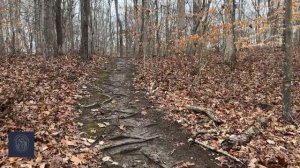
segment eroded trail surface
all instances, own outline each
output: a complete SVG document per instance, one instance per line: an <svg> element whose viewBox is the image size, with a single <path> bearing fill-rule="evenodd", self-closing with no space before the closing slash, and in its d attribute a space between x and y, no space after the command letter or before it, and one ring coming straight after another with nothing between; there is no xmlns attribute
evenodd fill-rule
<svg viewBox="0 0 300 168"><path fill-rule="evenodd" d="M105 67L98 77L96 84L89 86L85 89L92 95L82 100L82 104L89 104L89 106L81 107L83 112L81 119L80 119L83 124L83 128L89 138L96 139L92 146L99 145L105 155L104 159L103 167L111 168L116 167L131 168L135 167L140 168L168 168L175 167L183 163L190 164L195 164L195 166L190 166L199 168L204 167L209 167L213 168L218 167L209 152L204 150L196 145L188 142L190 135L181 129L179 125L171 122L164 119L164 113L156 106L145 98L145 94L134 89L133 84L133 80L134 66L129 58L113 58Z"/></svg>

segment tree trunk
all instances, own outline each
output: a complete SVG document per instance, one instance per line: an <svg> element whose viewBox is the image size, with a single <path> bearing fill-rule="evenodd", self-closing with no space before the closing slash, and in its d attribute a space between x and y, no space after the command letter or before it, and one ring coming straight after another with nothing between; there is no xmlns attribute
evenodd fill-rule
<svg viewBox="0 0 300 168"><path fill-rule="evenodd" d="M45 43L47 47L45 47L45 54L47 60L51 55L52 57L55 52L56 54L56 45L55 34L54 13L54 2L52 1L44 0L44 12L45 10L44 17L44 37Z"/></svg>
<svg viewBox="0 0 300 168"><path fill-rule="evenodd" d="M231 69L234 69L236 65L237 61L236 55L236 51L235 36L236 38L235 31L235 24L234 26L235 20L235 8L236 10L235 0L232 0L232 5L230 5L230 1L226 1L228 2L228 6L227 7L229 11L232 11L230 12L231 14L230 18L231 24L231 30L229 31L228 36L226 39L225 48L225 62L230 65ZM225 18L227 13L226 10L225 8L225 10ZM230 9L231 7L231 10L229 10ZM229 15L229 12L228 13ZM228 19L227 20L228 22Z"/></svg>
<svg viewBox="0 0 300 168"><path fill-rule="evenodd" d="M117 33L118 32L117 36L119 36L119 51L120 57L123 57L123 37L122 33L123 35L123 30L121 21L119 16L118 7L118 0L115 0L115 8L117 20L117 31L118 29Z"/></svg>
<svg viewBox="0 0 300 168"><path fill-rule="evenodd" d="M39 25L40 19L40 14L39 10L40 11L38 7L39 7L40 1L41 0L34 0L34 31L35 33L34 38L35 54L40 53L41 51L40 34L40 23Z"/></svg>
<svg viewBox="0 0 300 168"><path fill-rule="evenodd" d="M2 20L3 22L3 15L4 14L0 13L0 56L5 55L5 44L4 40L3 27ZM1 5L4 5L2 3L4 2L1 2Z"/></svg>
<svg viewBox="0 0 300 168"><path fill-rule="evenodd" d="M178 36L178 38L181 38L184 33L185 23L185 0L178 0L177 3L178 21L177 19Z"/></svg>
<svg viewBox="0 0 300 168"><path fill-rule="evenodd" d="M143 49L144 63L145 61L146 56L150 56L151 55L150 53L151 39L149 35L150 33L151 35L150 24L150 16L149 1L145 1L144 8L144 28L143 28L144 30L142 31L143 35Z"/></svg>
<svg viewBox="0 0 300 168"><path fill-rule="evenodd" d="M82 59L88 61L86 60L90 59L89 54L89 22L90 4L90 0L80 0L81 16L81 41L80 52Z"/></svg>
<svg viewBox="0 0 300 168"><path fill-rule="evenodd" d="M159 24L159 9L158 0L155 0L155 10L156 10L155 14L156 20L155 19L156 31L156 46L157 44L156 51L156 55L159 56L160 56L160 38L159 33L160 29Z"/></svg>
<svg viewBox="0 0 300 168"><path fill-rule="evenodd" d="M62 21L61 17L62 19L61 12L61 0L56 0L55 5L55 10L56 16L55 18L57 38L57 51L58 53L56 54L61 54L63 53L62 49L63 41L62 26L62 22L61 19Z"/></svg>
<svg viewBox="0 0 300 168"><path fill-rule="evenodd" d="M16 52L15 39L16 38L15 31L15 27L14 22L15 24L15 19L13 17L13 1L9 1L9 13L10 27L12 34L11 41L10 50L13 56Z"/></svg>
<svg viewBox="0 0 300 168"><path fill-rule="evenodd" d="M283 61L283 83L282 87L283 103L283 117L287 120L292 122L291 111L292 100L291 95L291 90L292 70L292 62L291 64L292 58L292 22L291 24L292 16L292 0L286 0L285 3L285 9L284 30L284 38L283 49L285 53Z"/></svg>
<svg viewBox="0 0 300 168"><path fill-rule="evenodd" d="M125 26L125 37L126 41L125 54L127 58L129 52L128 52L130 44L129 43L130 39L129 41L129 33L128 18L128 11L127 4L128 6L127 1L128 0L125 0L125 14L124 18Z"/></svg>
<svg viewBox="0 0 300 168"><path fill-rule="evenodd" d="M73 18L73 6L74 0L69 0L68 3L68 27L69 33L70 49L73 53L75 49L74 33Z"/></svg>
<svg viewBox="0 0 300 168"><path fill-rule="evenodd" d="M143 53L144 39L145 31L144 33L145 18L145 2L146 4L145 0L142 0L141 20L141 25L140 34L141 32L139 43L139 55L141 56Z"/></svg>
<svg viewBox="0 0 300 168"><path fill-rule="evenodd" d="M139 29L138 8L138 0L133 0L134 10L134 18L135 22L133 23L135 24L134 29L135 27L134 32L134 36L133 40L134 40L133 52L135 56L137 55L137 51L139 48L139 34L138 36Z"/></svg>
<svg viewBox="0 0 300 168"><path fill-rule="evenodd" d="M170 8L170 4L169 0L167 0L166 5L166 9L165 24L165 38L166 42L165 40L166 45L164 54L165 56L169 54L170 38L170 31L169 24Z"/></svg>
<svg viewBox="0 0 300 168"><path fill-rule="evenodd" d="M108 1L109 7L108 11L109 13L109 27L110 33L109 31L110 36L109 41L110 41L109 46L110 44L110 52L111 56L113 53L113 49L114 41L113 36L112 23L111 8L111 3L112 2Z"/></svg>
<svg viewBox="0 0 300 168"><path fill-rule="evenodd" d="M89 41L88 39L89 43L89 54L93 54L94 52L94 38L93 23L92 24L93 16L93 12L90 11L89 18ZM90 8L91 8L90 10L94 8L91 0L90 3Z"/></svg>

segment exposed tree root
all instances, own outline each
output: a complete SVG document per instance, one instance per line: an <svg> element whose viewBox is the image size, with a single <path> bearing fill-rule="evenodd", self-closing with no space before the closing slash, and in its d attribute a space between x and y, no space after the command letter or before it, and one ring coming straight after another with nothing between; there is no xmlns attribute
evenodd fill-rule
<svg viewBox="0 0 300 168"><path fill-rule="evenodd" d="M235 146L236 145L242 145L247 143L254 137L259 133L260 133L262 128L266 126L270 119L272 115L271 113L269 116L260 118L251 126L248 128L242 133L238 135L232 135L228 137L230 138L225 139L221 144L223 149L228 150Z"/></svg>
<svg viewBox="0 0 300 168"><path fill-rule="evenodd" d="M111 155L124 154L125 154L137 151L141 149L141 148L145 146L146 145L139 145L141 146L137 146L124 149L120 150L119 150L116 152L111 152L113 153L110 152Z"/></svg>
<svg viewBox="0 0 300 168"><path fill-rule="evenodd" d="M81 108L89 108L99 105L99 103L97 102L91 103L93 104L84 105L78 102L77 101L77 105Z"/></svg>
<svg viewBox="0 0 300 168"><path fill-rule="evenodd" d="M113 99L114 98L106 94L102 93L102 94L107 97L109 98L105 100L100 104L103 105L104 105L112 101Z"/></svg>
<svg viewBox="0 0 300 168"><path fill-rule="evenodd" d="M221 120L216 118L211 109L209 109L197 106L186 105L186 109L199 113L203 114L207 116L209 118L217 125L218 125L225 123Z"/></svg>
<svg viewBox="0 0 300 168"><path fill-rule="evenodd" d="M104 90L99 87L95 85L89 84L89 86L98 91L102 93L104 93Z"/></svg>
<svg viewBox="0 0 300 168"><path fill-rule="evenodd" d="M198 130L196 136L202 134L216 133L217 133L221 132L215 129L210 129L208 130Z"/></svg>
<svg viewBox="0 0 300 168"><path fill-rule="evenodd" d="M151 154L148 154L142 151L140 152L148 159L157 165L162 168L169 168L166 164L160 161L158 156L151 156Z"/></svg>
<svg viewBox="0 0 300 168"><path fill-rule="evenodd" d="M138 113L134 113L130 114L126 116L120 116L120 119L124 119L133 117L134 116L140 114Z"/></svg>
<svg viewBox="0 0 300 168"><path fill-rule="evenodd" d="M122 134L120 135L119 135L109 138L109 140L115 140L128 138L129 139L144 139L144 137L134 136L126 135Z"/></svg>
<svg viewBox="0 0 300 168"><path fill-rule="evenodd" d="M113 144L105 145L100 148L101 150L105 150L118 147L126 145L134 144L139 143L143 143L157 138L161 136L153 136L155 137L145 138L147 139L136 140L122 141L118 143Z"/></svg>
<svg viewBox="0 0 300 168"><path fill-rule="evenodd" d="M96 102L86 105L80 104L82 103L76 102L76 104L81 108L91 108L98 105L102 106L103 105L108 103L112 101L114 99L112 97L106 94L103 93L101 94L105 96L109 98L105 100L101 103L97 102Z"/></svg>
<svg viewBox="0 0 300 168"><path fill-rule="evenodd" d="M240 163L240 164L244 165L244 163L239 159L231 155L227 152L223 150L219 150L212 147L201 142L197 140L192 141L194 142L205 148L206 148L217 153L225 156L228 157L236 162Z"/></svg>

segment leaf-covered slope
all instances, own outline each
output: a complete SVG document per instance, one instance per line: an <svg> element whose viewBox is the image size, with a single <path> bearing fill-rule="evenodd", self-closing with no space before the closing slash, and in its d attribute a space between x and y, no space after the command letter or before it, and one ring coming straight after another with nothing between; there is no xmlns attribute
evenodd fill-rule
<svg viewBox="0 0 300 168"><path fill-rule="evenodd" d="M80 114L73 108L74 98L80 85L89 80L103 62L104 58L98 57L94 57L93 61L85 63L72 56L64 56L46 62L42 57L25 57L13 58L6 60L2 60L0 64L0 154L0 165L9 165L15 167L19 167L22 165L33 166L42 165L40 166L50 165L55 167L63 165L96 164L97 152L86 147L86 139L80 137L80 132L78 132L77 125L74 119ZM35 153L36 159L10 158L7 157L7 132L15 130L26 131L35 131Z"/></svg>
<svg viewBox="0 0 300 168"><path fill-rule="evenodd" d="M281 100L281 84L282 80L281 69L281 61L284 54L278 49L258 49L251 51L239 52L239 63L238 67L235 71L231 72L228 66L223 63L223 56L217 53L210 53L207 57L203 59L201 73L197 73L195 69L197 57L171 56L160 58L156 58L146 61L145 68L142 61L137 60L138 72L136 79L138 87L145 89L149 92L149 97L160 103L161 105L169 108L169 117L173 120L178 122L191 131L195 135L197 139L218 149L221 149L221 142L233 134L238 134L253 125L256 120L260 118L272 115L271 119L266 128L265 128L246 145L238 146L230 150L229 153L241 159L250 165L257 164L268 166L300 165L300 140L299 131L295 127L284 122L280 119L282 111ZM203 107L212 109L216 117L226 122L215 128L214 123L202 115L194 113L185 109L185 105L198 105ZM293 100L294 104L293 108L295 119L300 123L298 111L300 103L299 97L300 89L300 82L296 80L292 82L293 86ZM295 57L294 62L294 79L300 79L300 75L297 70L300 68L299 60ZM200 131L217 129L218 134L211 132L199 134ZM219 156L220 163L226 163L229 161Z"/></svg>

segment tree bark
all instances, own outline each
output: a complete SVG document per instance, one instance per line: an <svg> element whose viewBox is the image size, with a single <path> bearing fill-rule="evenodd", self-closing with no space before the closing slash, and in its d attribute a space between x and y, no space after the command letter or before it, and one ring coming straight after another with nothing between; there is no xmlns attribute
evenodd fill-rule
<svg viewBox="0 0 300 168"><path fill-rule="evenodd" d="M69 37L70 47L69 51L74 52L75 48L74 33L73 18L73 8L74 0L68 0L68 23Z"/></svg>
<svg viewBox="0 0 300 168"><path fill-rule="evenodd" d="M134 18L135 22L133 23L135 24L134 29L135 27L134 32L134 36L133 40L134 40L133 52L135 56L137 55L137 51L139 48L139 34L138 36L139 32L139 19L138 12L139 14L138 9L138 0L133 0L134 10Z"/></svg>
<svg viewBox="0 0 300 168"><path fill-rule="evenodd" d="M291 24L292 16L292 0L285 0L285 9L284 30L284 38L283 49L285 53L283 61L283 82L282 89L283 113L283 117L287 120L292 122L291 111L292 100L291 95L291 90L292 70L292 22Z"/></svg>
<svg viewBox="0 0 300 168"><path fill-rule="evenodd" d="M120 57L123 57L123 32L122 23L119 16L118 7L118 0L115 0L115 8L117 20L117 27L118 31L116 32L118 32L117 36L119 36L119 51Z"/></svg>
<svg viewBox="0 0 300 168"><path fill-rule="evenodd" d="M237 62L236 53L236 47L235 40L236 42L235 25L235 11L236 9L235 0L232 0L232 4L230 6L229 0L227 0L228 4L228 9L230 9L231 16L230 17L231 26L231 30L230 30L228 35L227 35L225 47L225 61L228 65L229 63L230 68L233 69L235 68ZM226 8L225 10L225 16L226 14Z"/></svg>
<svg viewBox="0 0 300 168"><path fill-rule="evenodd" d="M146 4L145 0L142 0L142 7L141 12L142 10L141 15L141 23L140 34L141 32L139 43L139 55L141 56L143 53L144 39L145 31L144 33L145 19L145 2Z"/></svg>
<svg viewBox="0 0 300 168"><path fill-rule="evenodd" d="M59 54L59 55L63 53L62 49L63 41L62 24L61 17L62 19L61 12L61 2L63 1L59 0L56 0L55 5L55 12L56 16L55 18L56 28L57 42L56 40L57 44L57 54Z"/></svg>
<svg viewBox="0 0 300 168"><path fill-rule="evenodd" d="M158 0L155 0L155 11L156 9L155 13L156 21L155 19L156 33L156 46L157 44L156 49L156 55L159 56L160 54L160 41L159 30L160 32L159 23L159 7L158 2L159 4Z"/></svg>
<svg viewBox="0 0 300 168"><path fill-rule="evenodd" d="M49 59L56 51L55 33L54 14L54 2L52 1L44 0L44 37L45 43L47 47L43 48L45 49L45 55L46 59Z"/></svg>
<svg viewBox="0 0 300 168"><path fill-rule="evenodd" d="M222 147L224 150L228 150L232 148L237 145L243 145L251 141L251 139L261 132L261 131L267 124L270 120L271 119L271 115L269 115L269 116L261 118L260 118L257 120L255 122L252 126L249 127L240 134L235 135L231 135L221 143Z"/></svg>
<svg viewBox="0 0 300 168"><path fill-rule="evenodd" d="M177 3L178 21L177 19L178 36L178 38L181 38L184 33L185 23L185 0L178 0Z"/></svg>
<svg viewBox="0 0 300 168"><path fill-rule="evenodd" d="M3 55L5 55L5 44L4 40L3 27L2 20L3 22L3 15L4 14L0 13L0 56ZM1 7L3 4L2 3L4 2L1 2Z"/></svg>
<svg viewBox="0 0 300 168"><path fill-rule="evenodd" d="M9 1L9 13L10 27L12 34L10 48L10 50L13 56L16 52L16 48L15 43L16 39L14 38L16 38L15 31L15 20L13 16L13 1Z"/></svg>
<svg viewBox="0 0 300 168"><path fill-rule="evenodd" d="M128 6L127 1L128 0L125 0L125 14L124 18L125 26L125 37L126 41L125 54L127 58L129 51L128 52L129 48L130 44L129 43L130 39L129 41L129 33L128 18L128 11L127 4Z"/></svg>
<svg viewBox="0 0 300 168"><path fill-rule="evenodd" d="M170 4L169 0L167 0L166 5L166 10L165 14L166 12L165 16L166 14L165 19L165 41L166 45L164 54L165 56L169 54L170 42L170 31L169 24L170 8Z"/></svg>
<svg viewBox="0 0 300 168"><path fill-rule="evenodd" d="M89 23L90 5L90 0L80 0L81 14L81 41L80 52L82 59L88 61L86 60L90 59L89 52Z"/></svg>

